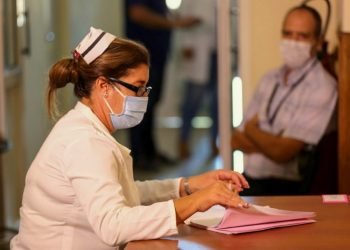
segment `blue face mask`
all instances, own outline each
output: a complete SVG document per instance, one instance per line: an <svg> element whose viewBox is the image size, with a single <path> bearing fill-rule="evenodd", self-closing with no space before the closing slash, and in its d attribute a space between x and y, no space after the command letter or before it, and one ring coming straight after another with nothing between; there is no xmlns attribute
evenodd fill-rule
<svg viewBox="0 0 350 250"><path fill-rule="evenodd" d="M148 97L125 96L118 88L114 87L117 92L124 97L123 108L122 112L119 114L115 114L106 99L104 97L104 100L110 112L110 116L112 124L115 129L124 129L133 127L139 124L142 120L147 109Z"/></svg>

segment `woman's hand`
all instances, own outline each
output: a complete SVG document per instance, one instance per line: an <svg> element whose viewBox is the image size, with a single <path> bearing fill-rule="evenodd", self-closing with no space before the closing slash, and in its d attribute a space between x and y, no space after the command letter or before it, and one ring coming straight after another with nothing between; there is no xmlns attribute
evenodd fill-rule
<svg viewBox="0 0 350 250"><path fill-rule="evenodd" d="M243 200L239 195L237 190L233 186L231 183L220 181L218 181L210 185L205 188L198 191L192 195L193 201L196 206L197 211L203 212L215 205L221 205L225 207L248 207L248 203Z"/></svg>
<svg viewBox="0 0 350 250"><path fill-rule="evenodd" d="M215 205L221 205L225 207L247 207L250 205L243 200L242 200L234 186L231 181L226 181L218 180L214 182L190 195L174 200L174 203L177 216L177 224L182 223L186 219L196 212L203 212Z"/></svg>
<svg viewBox="0 0 350 250"><path fill-rule="evenodd" d="M238 192L242 191L244 187L245 188L249 188L249 184L243 176L237 172L228 170L225 170L221 169L223 170L218 170L210 171L200 175L188 178L188 186L192 193L194 193L205 188L210 185L217 182L217 181L221 181L227 183L231 183L233 189L234 189ZM184 189L183 179L180 185L181 188L180 191L181 196L187 195Z"/></svg>

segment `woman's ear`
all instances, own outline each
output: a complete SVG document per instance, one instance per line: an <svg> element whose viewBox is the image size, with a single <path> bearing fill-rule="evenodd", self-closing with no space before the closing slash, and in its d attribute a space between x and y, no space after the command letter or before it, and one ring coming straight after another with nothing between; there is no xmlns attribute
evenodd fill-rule
<svg viewBox="0 0 350 250"><path fill-rule="evenodd" d="M108 95L108 92L110 88L110 85L108 81L105 77L98 77L95 81L95 88L104 95Z"/></svg>

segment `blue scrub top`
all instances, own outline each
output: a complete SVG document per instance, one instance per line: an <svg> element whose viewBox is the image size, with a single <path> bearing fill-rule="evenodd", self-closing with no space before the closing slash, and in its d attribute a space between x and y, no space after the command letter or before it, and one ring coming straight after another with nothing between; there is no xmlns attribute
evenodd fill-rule
<svg viewBox="0 0 350 250"><path fill-rule="evenodd" d="M129 15L127 15L127 11L130 6L136 4L143 5L156 12L163 16L167 16L169 10L166 5L165 0L125 0L125 15L126 19L125 23L126 27L125 27L127 38L140 42L146 46L150 53L152 61L165 62L170 45L170 41L171 33L170 29L162 29L150 28L142 26L130 20Z"/></svg>

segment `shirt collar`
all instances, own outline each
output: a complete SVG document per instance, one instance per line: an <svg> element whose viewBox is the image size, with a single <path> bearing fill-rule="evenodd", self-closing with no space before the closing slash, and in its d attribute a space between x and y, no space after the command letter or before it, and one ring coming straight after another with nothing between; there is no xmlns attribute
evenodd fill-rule
<svg viewBox="0 0 350 250"><path fill-rule="evenodd" d="M309 70L317 59L316 57L312 57L304 66L295 69L290 72L287 81L287 86L291 86L297 83L298 79ZM284 76L288 66L284 65L280 67L280 68L277 72L276 79L279 84L283 84L284 82Z"/></svg>
<svg viewBox="0 0 350 250"><path fill-rule="evenodd" d="M77 112L81 113L92 122L93 126L99 131L100 131L120 147L124 149L127 155L130 155L130 149L119 143L112 135L107 128L100 120L92 111L88 106L79 101L78 101L74 108Z"/></svg>
<svg viewBox="0 0 350 250"><path fill-rule="evenodd" d="M79 112L80 112L91 121L96 128L106 134L110 134L109 130L107 128L100 120L92 111L88 106L79 101L78 101L74 108L76 110Z"/></svg>

